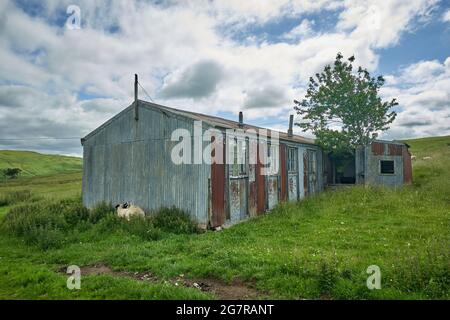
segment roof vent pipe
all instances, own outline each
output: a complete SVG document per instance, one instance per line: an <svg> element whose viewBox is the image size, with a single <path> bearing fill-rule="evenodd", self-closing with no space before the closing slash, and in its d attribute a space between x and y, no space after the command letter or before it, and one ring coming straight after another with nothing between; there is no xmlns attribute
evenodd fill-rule
<svg viewBox="0 0 450 320"><path fill-rule="evenodd" d="M239 127L243 127L243 113L241 110L239 113Z"/></svg>
<svg viewBox="0 0 450 320"><path fill-rule="evenodd" d="M134 89L134 117L137 122L139 120L138 107L138 76L139 75L135 74Z"/></svg>
<svg viewBox="0 0 450 320"><path fill-rule="evenodd" d="M289 128L287 133L289 137L292 137L293 135L293 121L294 115L290 115L289 122Z"/></svg>

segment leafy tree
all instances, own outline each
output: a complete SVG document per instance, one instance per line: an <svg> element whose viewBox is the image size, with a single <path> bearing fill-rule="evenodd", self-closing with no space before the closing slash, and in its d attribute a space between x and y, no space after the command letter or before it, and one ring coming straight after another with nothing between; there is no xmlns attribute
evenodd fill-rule
<svg viewBox="0 0 450 320"><path fill-rule="evenodd" d="M10 179L14 179L18 177L22 170L19 168L7 168L3 170L3 173L5 177Z"/></svg>
<svg viewBox="0 0 450 320"><path fill-rule="evenodd" d="M296 112L304 119L301 123L295 123L305 131L310 130L315 134L317 141L326 151L337 154L351 152L357 147L369 144L376 138L379 131L387 130L396 117L396 112L389 110L398 104L395 99L388 101L383 101L379 96L379 91L385 81L383 76L371 77L367 70L359 66L355 73L353 69L354 56L350 57L348 61L344 61L342 54L338 52L334 64L325 66L323 71L310 78L309 84L305 98L301 101L294 100Z"/></svg>

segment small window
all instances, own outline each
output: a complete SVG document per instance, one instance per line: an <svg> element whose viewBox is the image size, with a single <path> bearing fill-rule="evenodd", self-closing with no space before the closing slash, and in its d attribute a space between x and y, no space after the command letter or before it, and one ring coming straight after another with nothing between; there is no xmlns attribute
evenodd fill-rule
<svg viewBox="0 0 450 320"><path fill-rule="evenodd" d="M269 160L269 175L278 175L279 163L279 147L280 146L276 145L269 144L267 149L267 153Z"/></svg>
<svg viewBox="0 0 450 320"><path fill-rule="evenodd" d="M293 173L297 172L298 167L297 160L297 149L295 148L288 148L288 172Z"/></svg>
<svg viewBox="0 0 450 320"><path fill-rule="evenodd" d="M228 153L229 152L231 161L230 166L230 175L236 177L246 175L248 174L248 155L249 157L248 150L248 140L243 140L235 138L234 137L234 141L229 141Z"/></svg>
<svg viewBox="0 0 450 320"><path fill-rule="evenodd" d="M380 173L383 174L393 174L395 173L394 168L394 161L392 160L380 160Z"/></svg>

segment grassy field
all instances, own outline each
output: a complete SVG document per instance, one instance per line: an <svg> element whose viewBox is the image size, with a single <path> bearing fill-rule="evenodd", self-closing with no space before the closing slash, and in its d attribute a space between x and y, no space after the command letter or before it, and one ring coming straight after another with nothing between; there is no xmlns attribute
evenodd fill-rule
<svg viewBox="0 0 450 320"><path fill-rule="evenodd" d="M26 151L0 150L0 170L7 168L19 168L22 170L21 177L28 177L45 176L60 173L79 172L82 168L82 158L57 155L51 155L41 154L36 152Z"/></svg>
<svg viewBox="0 0 450 320"><path fill-rule="evenodd" d="M396 189L355 187L326 192L298 203L280 205L269 214L248 221L219 232L194 232L188 228L178 228L188 223L150 219L119 224L105 208L90 212L84 211L79 204L80 172L73 172L26 179L0 184L0 199L10 199L0 209L1 220L0 243L0 298L24 299L197 299L220 298L343 299L450 299L450 169L446 161L450 158L450 136L407 141L417 159L413 161L414 185ZM67 290L66 285L67 275L60 271L69 265L83 266L81 290ZM367 269L371 265L378 265L381 271L381 290L370 290L366 287Z"/></svg>

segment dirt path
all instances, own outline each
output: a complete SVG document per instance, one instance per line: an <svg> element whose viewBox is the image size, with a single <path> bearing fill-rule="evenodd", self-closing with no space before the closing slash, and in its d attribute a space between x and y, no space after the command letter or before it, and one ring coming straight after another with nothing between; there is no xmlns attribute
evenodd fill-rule
<svg viewBox="0 0 450 320"><path fill-rule="evenodd" d="M195 288L203 292L214 294L218 299L225 300L265 299L266 295L239 280L235 280L230 283L226 283L218 279L210 278L189 279L184 277L184 274L178 277L167 281L176 286L181 286ZM163 281L154 275L148 272L115 271L103 264L98 264L94 265L86 266L81 267L81 275L96 275L107 274L115 276L129 277L139 281L154 282L154 283ZM67 267L61 267L58 272L66 273Z"/></svg>

